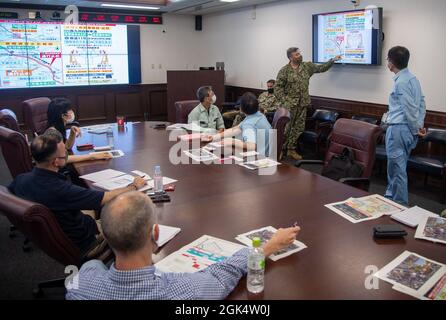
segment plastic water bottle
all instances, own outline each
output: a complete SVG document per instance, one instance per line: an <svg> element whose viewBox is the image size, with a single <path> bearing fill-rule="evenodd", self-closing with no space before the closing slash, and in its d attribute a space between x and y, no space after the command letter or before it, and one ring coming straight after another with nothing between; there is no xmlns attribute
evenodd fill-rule
<svg viewBox="0 0 446 320"><path fill-rule="evenodd" d="M154 192L157 193L162 193L163 191L163 178L160 166L158 165L156 166L155 166L153 179L154 181Z"/></svg>
<svg viewBox="0 0 446 320"><path fill-rule="evenodd" d="M114 135L113 130L110 126L107 130L106 137L107 135L107 142L110 148L113 149L114 147Z"/></svg>
<svg viewBox="0 0 446 320"><path fill-rule="evenodd" d="M248 262L247 285L247 290L250 292L255 294L260 293L264 290L264 280L265 262L265 258L263 250L261 246L261 239L257 237L252 239L252 248L248 256Z"/></svg>

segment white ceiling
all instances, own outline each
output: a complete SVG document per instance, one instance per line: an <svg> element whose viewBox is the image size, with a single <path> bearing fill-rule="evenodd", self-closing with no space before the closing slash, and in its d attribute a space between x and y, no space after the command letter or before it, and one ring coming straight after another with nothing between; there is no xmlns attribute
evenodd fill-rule
<svg viewBox="0 0 446 320"><path fill-rule="evenodd" d="M271 2L276 2L281 0L242 0L235 2L222 2L219 0L170 0L168 4L160 7L160 11L176 14L207 15L207 14L229 10ZM0 7L2 3L16 4L49 5L55 5L59 6L74 5L80 7L103 8L100 3L107 3L107 1L77 0L1 0ZM137 4L141 5L142 0L123 0L122 3L129 4ZM147 3L151 1L143 1Z"/></svg>

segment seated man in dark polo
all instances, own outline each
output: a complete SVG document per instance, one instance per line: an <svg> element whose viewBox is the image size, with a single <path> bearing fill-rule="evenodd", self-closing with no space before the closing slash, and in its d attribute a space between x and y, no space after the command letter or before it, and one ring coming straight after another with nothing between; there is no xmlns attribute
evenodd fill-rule
<svg viewBox="0 0 446 320"><path fill-rule="evenodd" d="M61 138L51 134L45 134L35 138L31 145L31 152L36 164L33 171L17 176L8 188L11 192L17 196L46 206L53 212L62 229L71 240L78 246L83 254L95 248L98 244L97 238L100 238L100 231L94 218L81 212L81 210L99 210L103 205L124 192L137 190L145 185L145 181L138 177L127 187L108 192L98 191L84 188L73 184L57 171L66 165L67 155L65 146Z"/></svg>

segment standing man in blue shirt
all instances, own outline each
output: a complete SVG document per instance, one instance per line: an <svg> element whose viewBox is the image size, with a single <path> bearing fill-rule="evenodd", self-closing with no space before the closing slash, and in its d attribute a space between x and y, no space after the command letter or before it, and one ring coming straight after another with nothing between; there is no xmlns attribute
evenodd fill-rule
<svg viewBox="0 0 446 320"><path fill-rule="evenodd" d="M105 238L114 252L117 260L108 269L100 260L92 260L84 264L80 270L77 287L68 288L66 296L67 300L128 300L221 299L226 298L237 285L241 277L247 273L248 248L244 248L225 260L214 264L201 271L194 273L159 273L152 264L152 254L159 236L159 229L153 204L147 196L140 192L128 192L121 195L105 206L102 212L102 225ZM263 245L265 257L292 244L301 228L297 226L284 229L279 229L269 241Z"/></svg>
<svg viewBox="0 0 446 320"><path fill-rule="evenodd" d="M419 81L407 68L410 56L409 50L405 47L397 46L390 49L388 53L388 67L391 72L395 73L394 80L394 85L389 98L389 108L386 123L388 127L386 134L386 149L388 160L388 184L385 196L404 205L408 205L408 195L407 164L411 151L417 146L418 136L423 137L426 133L424 126L424 120L426 112L425 102Z"/></svg>

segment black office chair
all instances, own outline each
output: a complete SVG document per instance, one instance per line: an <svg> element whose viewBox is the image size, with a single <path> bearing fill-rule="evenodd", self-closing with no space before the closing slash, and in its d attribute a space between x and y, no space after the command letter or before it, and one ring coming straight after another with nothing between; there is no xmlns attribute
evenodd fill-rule
<svg viewBox="0 0 446 320"><path fill-rule="evenodd" d="M306 119L305 130L299 138L299 144L303 143L303 144L307 143L311 144L315 146L316 153L319 155L320 145L326 143L334 124L339 117L339 113L334 111L329 110L317 109L312 115Z"/></svg>
<svg viewBox="0 0 446 320"><path fill-rule="evenodd" d="M424 139L420 139L420 143L427 143L427 152L424 154L419 154L410 156L408 163L408 168L425 173L424 185L427 185L429 176L438 176L442 177L443 181L443 187L442 202L444 203L446 199L446 156L444 155L434 154L432 151L435 145L442 146L442 147L446 146L446 130L440 129L429 128L427 134Z"/></svg>

